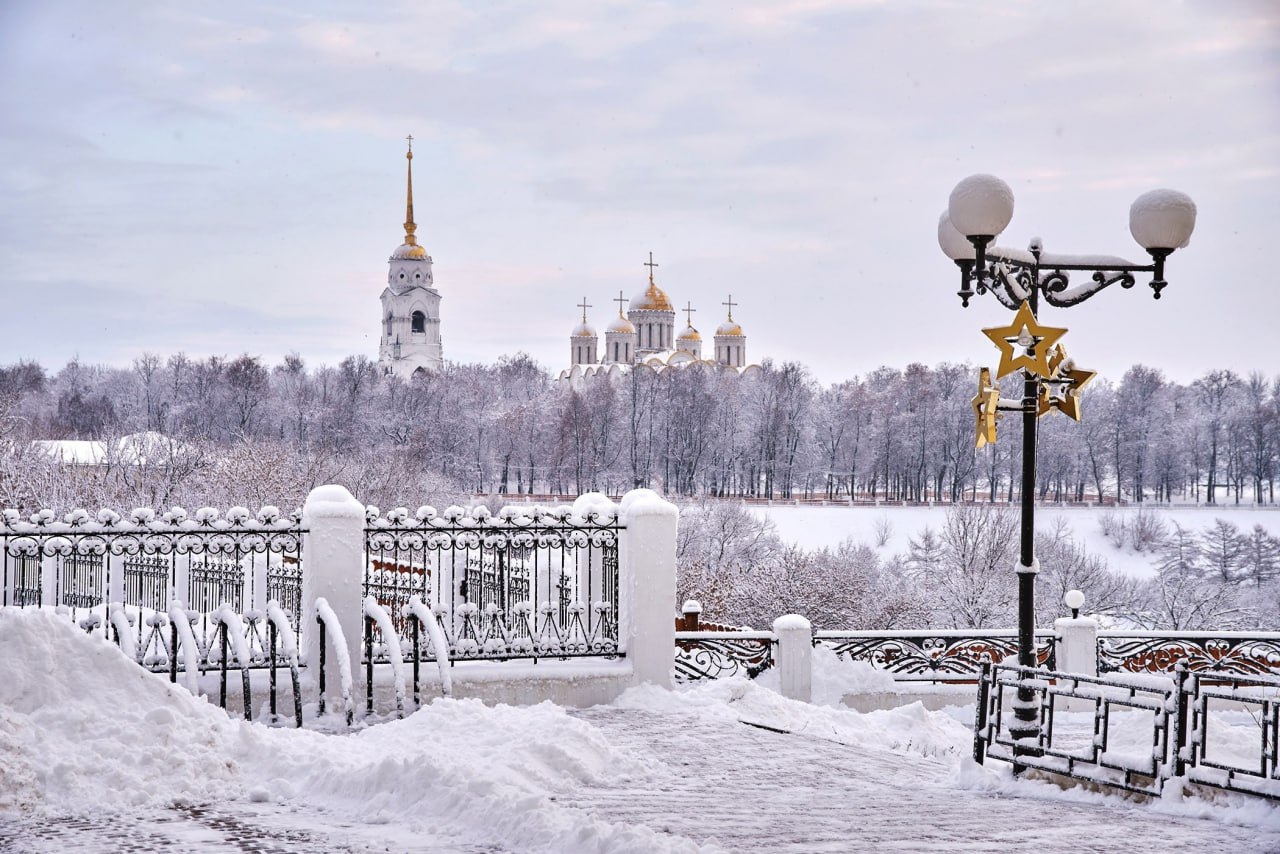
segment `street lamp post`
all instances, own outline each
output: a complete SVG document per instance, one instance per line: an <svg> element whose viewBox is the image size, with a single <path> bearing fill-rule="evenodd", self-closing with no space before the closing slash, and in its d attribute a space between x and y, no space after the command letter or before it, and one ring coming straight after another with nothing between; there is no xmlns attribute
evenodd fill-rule
<svg viewBox="0 0 1280 854"><path fill-rule="evenodd" d="M965 308L973 296L991 293L1003 305L1018 312L1012 325L983 330L1002 351L998 378L1023 367L1023 395L1020 401L999 401L997 388L988 387L989 375L984 368L974 406L978 419L978 448L995 439L996 410L1021 412L1023 441L1020 543L1018 573L1018 666L1026 670L1036 666L1034 635L1034 579L1039 568L1034 555L1034 501L1036 485L1037 418L1056 408L1079 421L1079 391L1094 373L1075 369L1057 342L1067 331L1038 325L1040 302L1063 308L1079 304L1115 284L1132 289L1137 273L1152 273L1150 285L1157 300L1165 286L1164 262L1175 249L1186 246L1195 225L1196 207L1188 196L1172 190L1154 190L1139 197L1130 208L1130 229L1134 238L1150 255L1153 263L1143 265L1115 257L1046 254L1038 237L1025 252L993 245L1013 217L1013 193L1007 184L995 176L978 174L960 181L951 193L948 209L940 218L938 232L939 245L961 270L960 297ZM1034 753L1039 733L1038 711L1032 689L1020 687L1010 732L1025 754ZM1076 271L1092 274L1088 280L1073 286L1069 276Z"/></svg>

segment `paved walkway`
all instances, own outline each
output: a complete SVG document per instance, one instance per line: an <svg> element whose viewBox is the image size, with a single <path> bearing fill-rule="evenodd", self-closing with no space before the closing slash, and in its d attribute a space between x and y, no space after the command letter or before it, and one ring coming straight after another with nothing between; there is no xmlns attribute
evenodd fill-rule
<svg viewBox="0 0 1280 854"><path fill-rule="evenodd" d="M652 753L675 769L678 774L662 790L618 788L583 791L579 807L612 819L641 823L701 842L714 842L733 852L1009 852L1162 852L1189 851L1280 852L1280 831L1171 815L1150 804L1133 803L1114 796L1085 797L1073 804L1045 786L1028 785L1029 795L1013 796L957 789L940 761L900 752L849 747L811 736L776 733L742 724L735 728L711 725L692 716L596 708L574 713L604 730L613 741Z"/></svg>
<svg viewBox="0 0 1280 854"><path fill-rule="evenodd" d="M953 762L885 748L852 747L809 735L780 733L688 714L602 708L571 713L601 729L612 741L658 759L672 770L665 784L654 788L652 781L579 789L557 799L560 806L620 825L635 824L732 852L1005 852L1146 852L1207 851L1280 852L1280 826L1260 827L1169 814L1159 806L1084 794L1069 799L1044 785L1026 785L1015 795L958 789L951 780ZM361 824L297 804L279 805L234 802L206 807L178 807L120 815L68 816L53 822L0 817L0 851L28 852L205 851L262 852L493 852L517 850L485 839L484 816L467 828L415 830L382 816L378 824Z"/></svg>

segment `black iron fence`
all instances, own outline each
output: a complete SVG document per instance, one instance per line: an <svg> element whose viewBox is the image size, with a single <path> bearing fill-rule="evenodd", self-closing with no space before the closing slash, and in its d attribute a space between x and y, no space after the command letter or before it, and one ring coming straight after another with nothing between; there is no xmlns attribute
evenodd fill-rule
<svg viewBox="0 0 1280 854"><path fill-rule="evenodd" d="M1018 644L1016 630L969 630L838 631L816 631L813 644L831 649L843 659L868 663L877 669L887 671L900 681L973 682L979 677L981 661L1000 661L1017 654ZM1041 666L1054 667L1056 662L1056 637L1054 631L1046 630L1035 633L1037 662Z"/></svg>
<svg viewBox="0 0 1280 854"><path fill-rule="evenodd" d="M1171 673L1177 664L1183 664L1189 672L1222 677L1268 675L1280 676L1280 633L1124 631L1099 632L1097 643L1097 664L1099 673Z"/></svg>
<svg viewBox="0 0 1280 854"><path fill-rule="evenodd" d="M774 665L774 652L777 642L776 636L770 631L676 631L675 680L682 683L741 675L755 678Z"/></svg>
<svg viewBox="0 0 1280 854"><path fill-rule="evenodd" d="M1280 800L1280 764L1277 757L1280 729L1280 679L1260 676L1201 676L1179 662L1170 678L1133 675L1094 678L1071 673L983 663L975 723L974 759L980 764L990 757L1010 762L1018 769L1030 768L1156 797L1174 780ZM1039 710L1040 725L1033 739L1014 739L1008 728L1019 687L1031 690Z"/></svg>
<svg viewBox="0 0 1280 854"><path fill-rule="evenodd" d="M166 616L177 603L197 616L203 636L210 632L209 616L224 605L241 614L264 609L269 598L282 603L297 631L301 592L302 530L296 515L282 518L278 510L267 506L256 515L244 508L232 508L224 515L208 507L189 515L179 507L161 514L143 507L125 516L105 508L95 516L78 509L60 518L47 509L24 518L12 509L0 513L0 606L32 607L43 606L64 609L77 621L88 614L97 616L97 626L106 624L109 604L123 605L131 618L135 645L144 645L148 620L156 614Z"/></svg>
<svg viewBox="0 0 1280 854"><path fill-rule="evenodd" d="M416 594L439 622L449 661L473 659L562 658L622 654L618 637L619 543L623 528L612 511L577 515L567 508L516 507L508 507L495 516L482 506L469 511L454 507L441 514L426 506L411 514L403 507L382 515L371 507L365 533L366 560L363 592L387 610L398 638L407 638L413 628L405 608ZM377 624L366 622L366 647L378 662L386 659L388 643ZM429 638L411 647L423 660L435 660L439 652Z"/></svg>

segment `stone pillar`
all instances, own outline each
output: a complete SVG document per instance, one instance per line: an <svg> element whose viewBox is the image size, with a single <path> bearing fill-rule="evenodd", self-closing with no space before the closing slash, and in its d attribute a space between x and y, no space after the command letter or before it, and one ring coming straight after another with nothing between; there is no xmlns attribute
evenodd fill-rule
<svg viewBox="0 0 1280 854"><path fill-rule="evenodd" d="M671 688L675 649L675 631L673 612L675 604L676 538L679 510L649 489L636 489L623 496L619 508L622 522L625 526L620 545L620 640L633 669L633 682L655 684Z"/></svg>
<svg viewBox="0 0 1280 854"><path fill-rule="evenodd" d="M1092 677L1097 677L1097 658L1098 622L1090 618L1073 617L1057 619L1054 624L1056 637L1056 667L1058 671ZM1059 708L1073 712L1093 711L1094 707L1093 701L1079 698L1058 698Z"/></svg>
<svg viewBox="0 0 1280 854"><path fill-rule="evenodd" d="M779 671L781 692L785 697L806 702L811 702L812 666L812 644L813 636L811 623L801 615L789 614L777 618L772 625L777 639L776 665Z"/></svg>
<svg viewBox="0 0 1280 854"><path fill-rule="evenodd" d="M681 613L677 618L677 631L700 631L700 615L702 611L701 603L697 600L685 600L681 608Z"/></svg>
<svg viewBox="0 0 1280 854"><path fill-rule="evenodd" d="M303 583L301 612L298 616L302 633L302 654L309 667L316 668L319 662L319 641L315 604L318 598L326 599L342 627L355 682L363 678L363 670L355 665L359 662L363 623L361 593L363 572L365 507L342 486L326 485L312 490L304 503L302 525L308 531L303 540ZM337 657L331 650L326 653L326 689L332 698L340 695L341 677ZM352 684L353 697L360 688Z"/></svg>

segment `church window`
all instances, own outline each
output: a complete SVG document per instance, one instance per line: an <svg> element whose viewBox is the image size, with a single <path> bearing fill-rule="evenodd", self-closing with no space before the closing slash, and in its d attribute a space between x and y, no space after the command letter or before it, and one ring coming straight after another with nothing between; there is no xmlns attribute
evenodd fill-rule
<svg viewBox="0 0 1280 854"><path fill-rule="evenodd" d="M405 275L402 271L399 275L399 277L401 280L405 279Z"/></svg>
<svg viewBox="0 0 1280 854"><path fill-rule="evenodd" d="M386 318L385 324L386 330L386 336L389 340L393 331L393 314L388 314Z"/></svg>
<svg viewBox="0 0 1280 854"><path fill-rule="evenodd" d="M424 333L426 320L423 311L414 311L411 316L411 331L414 333Z"/></svg>

